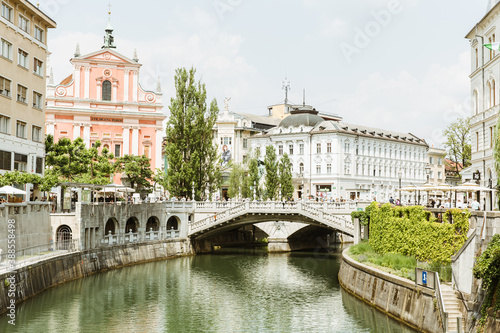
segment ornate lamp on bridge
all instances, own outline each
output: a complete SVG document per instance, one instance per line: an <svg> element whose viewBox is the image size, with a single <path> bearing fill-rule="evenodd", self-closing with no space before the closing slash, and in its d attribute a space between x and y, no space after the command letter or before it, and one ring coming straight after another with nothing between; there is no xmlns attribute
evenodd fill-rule
<svg viewBox="0 0 500 333"><path fill-rule="evenodd" d="M192 183L192 201L195 201L195 195L194 180Z"/></svg>
<svg viewBox="0 0 500 333"><path fill-rule="evenodd" d="M399 201L401 205L401 186L402 174L402 170L400 170L402 169L398 170L399 184Z"/></svg>
<svg viewBox="0 0 500 333"><path fill-rule="evenodd" d="M279 184L279 200L282 201L282 195L281 192L282 194L281 189L281 184Z"/></svg>
<svg viewBox="0 0 500 333"><path fill-rule="evenodd" d="M253 195L254 197L253 201L256 201L256 181L254 181L253 191Z"/></svg>

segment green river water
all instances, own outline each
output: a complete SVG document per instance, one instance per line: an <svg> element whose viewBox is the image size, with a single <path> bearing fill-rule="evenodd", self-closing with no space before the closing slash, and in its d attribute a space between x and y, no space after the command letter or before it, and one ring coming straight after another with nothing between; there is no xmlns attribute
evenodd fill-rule
<svg viewBox="0 0 500 333"><path fill-rule="evenodd" d="M117 333L140 332L379 332L415 332L365 304L344 291L339 285L337 276L340 263L340 250L332 254L303 253L283 254L268 254L260 251L239 253L235 252L180 258L138 265L101 273L53 288L17 306L15 326L8 325L9 318L4 315L0 316L0 332L113 332Z"/></svg>

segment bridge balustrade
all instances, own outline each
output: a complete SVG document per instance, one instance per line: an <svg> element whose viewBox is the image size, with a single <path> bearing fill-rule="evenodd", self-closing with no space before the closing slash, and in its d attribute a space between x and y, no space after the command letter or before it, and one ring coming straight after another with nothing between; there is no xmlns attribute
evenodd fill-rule
<svg viewBox="0 0 500 333"><path fill-rule="evenodd" d="M111 246L118 243L118 235L114 235L110 230L109 232L104 238L104 244Z"/></svg>
<svg viewBox="0 0 500 333"><path fill-rule="evenodd" d="M130 232L125 234L125 235L124 239L125 243L130 243L139 241L138 240L138 233L134 233L133 234L132 229L130 229Z"/></svg>
<svg viewBox="0 0 500 333"><path fill-rule="evenodd" d="M166 239L170 239L179 238L180 234L180 232L179 230L171 229L166 231Z"/></svg>
<svg viewBox="0 0 500 333"><path fill-rule="evenodd" d="M158 231L154 231L153 228L150 228L150 231L147 231L145 237L145 238L147 241L158 240L160 239L160 232Z"/></svg>
<svg viewBox="0 0 500 333"><path fill-rule="evenodd" d="M256 202L258 201L248 201L220 212L217 212L213 215L195 222L189 223L190 233L201 230L207 227L218 224L221 220L225 222L237 216L246 211L259 212L276 212L291 213L295 214L300 212L311 217L316 220L328 225L337 227L341 230L345 230L354 231L354 224L349 220L336 216L325 211L327 207L327 203L308 202L306 203L300 202L272 201ZM342 207L340 204L335 207ZM343 207L346 207L345 203Z"/></svg>

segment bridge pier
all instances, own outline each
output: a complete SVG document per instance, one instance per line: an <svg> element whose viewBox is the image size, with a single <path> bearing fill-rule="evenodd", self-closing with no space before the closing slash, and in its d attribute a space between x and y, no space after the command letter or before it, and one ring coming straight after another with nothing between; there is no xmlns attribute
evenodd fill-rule
<svg viewBox="0 0 500 333"><path fill-rule="evenodd" d="M268 241L268 252L271 253L290 252L291 250L289 243L287 238L270 238L269 236Z"/></svg>

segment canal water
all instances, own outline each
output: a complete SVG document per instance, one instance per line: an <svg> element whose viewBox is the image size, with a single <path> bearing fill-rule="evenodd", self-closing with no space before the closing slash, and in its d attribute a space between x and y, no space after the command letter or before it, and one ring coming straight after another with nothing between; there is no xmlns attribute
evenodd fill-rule
<svg viewBox="0 0 500 333"><path fill-rule="evenodd" d="M264 252L240 253L234 252L181 258L132 266L97 274L53 288L17 306L16 327L7 324L9 318L4 315L0 316L0 332L171 332L387 332L415 332L365 304L341 289L337 278L340 262L340 250L332 254L304 253L282 254L268 254Z"/></svg>

